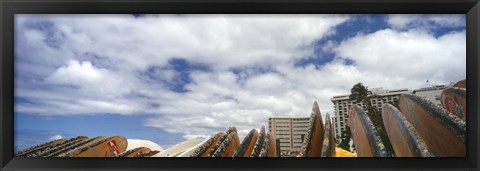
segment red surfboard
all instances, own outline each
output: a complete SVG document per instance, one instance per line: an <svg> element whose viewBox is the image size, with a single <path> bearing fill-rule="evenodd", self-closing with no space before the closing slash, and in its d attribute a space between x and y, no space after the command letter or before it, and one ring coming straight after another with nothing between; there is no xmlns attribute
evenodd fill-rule
<svg viewBox="0 0 480 171"><path fill-rule="evenodd" d="M466 97L466 89L454 87L452 88L448 88L442 91L441 98L441 102L444 108L449 112L459 117L465 121L466 119L466 112L467 108Z"/></svg>

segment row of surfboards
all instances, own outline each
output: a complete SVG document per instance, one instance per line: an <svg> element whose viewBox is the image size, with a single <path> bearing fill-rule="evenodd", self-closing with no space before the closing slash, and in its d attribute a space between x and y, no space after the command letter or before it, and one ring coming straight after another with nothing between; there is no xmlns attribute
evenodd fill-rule
<svg viewBox="0 0 480 171"><path fill-rule="evenodd" d="M89 138L85 136L79 136L74 138L68 139L60 139L37 145L26 149L21 151L16 154L17 157L150 157L160 152L156 150L151 150L146 147L140 147L136 148L126 151L128 143L126 138L122 136L111 136L113 137L100 136L93 138Z"/></svg>
<svg viewBox="0 0 480 171"><path fill-rule="evenodd" d="M466 89L459 87L450 88L444 89L441 94L442 106L436 105L430 101L416 95L410 94L401 94L399 102L399 109L390 104L384 104L382 107L382 118L390 142L397 157L466 157ZM351 107L349 114L349 123L352 134L352 137L358 157L387 157L385 147L371 121L367 114L357 105Z"/></svg>
<svg viewBox="0 0 480 171"><path fill-rule="evenodd" d="M466 90L458 82L455 87L443 90L441 97L443 106L438 106L427 100L418 96L410 94L401 94L399 102L399 109L389 104L384 104L382 108L382 117L387 134L397 157L431 157L435 156L450 157L466 157L466 123ZM17 153L18 157L279 157L279 147L274 136L271 132L266 133L263 125L259 132L253 128L240 143L236 127L231 127L225 132L220 132L202 142L192 141L186 141L168 149L160 151L150 149L146 147L140 147L127 150L128 141L122 136L107 137L103 136L92 138L81 136L66 140L61 139L34 146ZM314 102L312 109L309 125L304 139L302 148L297 157L337 157L333 126L328 112L323 123L318 103ZM358 157L387 157L385 147L368 115L359 106L353 105L349 112L349 123L356 152Z"/></svg>

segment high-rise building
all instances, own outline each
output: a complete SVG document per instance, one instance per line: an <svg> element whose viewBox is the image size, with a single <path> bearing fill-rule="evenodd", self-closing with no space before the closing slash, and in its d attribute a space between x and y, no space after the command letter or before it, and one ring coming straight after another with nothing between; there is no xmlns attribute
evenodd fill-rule
<svg viewBox="0 0 480 171"><path fill-rule="evenodd" d="M341 141L342 137L344 136L343 132L347 129L349 117L348 114L350 109L352 105L358 105L362 107L366 111L366 107L361 102L357 103L349 99L350 94L344 95L334 96L331 100L334 105L334 111L335 117L332 118L335 135L336 142L337 146ZM370 101L373 107L376 107L380 112L382 109L382 105L389 102L393 102L399 99L400 95L405 93L410 94L412 93L407 89L402 89L386 90L382 88L373 88L368 90L368 96L370 97Z"/></svg>
<svg viewBox="0 0 480 171"><path fill-rule="evenodd" d="M441 94L444 89L449 88L445 85L434 85L434 86L422 88L418 89L413 91L413 94L415 94L428 100L434 103L434 104L441 105Z"/></svg>
<svg viewBox="0 0 480 171"><path fill-rule="evenodd" d="M279 139L280 145L280 156L290 156L291 151L301 149L305 135L306 135L309 123L310 117L274 117L269 119L269 129L276 138Z"/></svg>

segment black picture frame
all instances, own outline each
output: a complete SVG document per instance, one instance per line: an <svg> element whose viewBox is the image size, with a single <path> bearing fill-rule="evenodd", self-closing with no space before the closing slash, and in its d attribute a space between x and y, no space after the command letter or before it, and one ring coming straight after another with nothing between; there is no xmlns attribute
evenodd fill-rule
<svg viewBox="0 0 480 171"><path fill-rule="evenodd" d="M0 169L5 170L82 170L86 169L105 170L232 170L368 170L377 169L395 170L399 169L404 170L447 169L478 170L479 152L479 112L478 108L479 100L479 72L480 26L479 22L480 9L478 0L115 0L1 0L0 5L1 12L0 83ZM466 14L467 49L467 86L468 90L467 149L467 157L463 158L318 158L173 158L26 158L16 158L13 153L14 125L14 14L135 14L137 13L150 13L227 14L312 14L316 13L369 14L407 14L411 13L426 14Z"/></svg>

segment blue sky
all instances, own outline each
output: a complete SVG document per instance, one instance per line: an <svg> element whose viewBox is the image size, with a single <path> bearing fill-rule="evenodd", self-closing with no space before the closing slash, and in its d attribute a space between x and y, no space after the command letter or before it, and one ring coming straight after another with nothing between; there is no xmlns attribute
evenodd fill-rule
<svg viewBox="0 0 480 171"><path fill-rule="evenodd" d="M251 129L267 125L268 117L283 115L287 116L308 117L314 101L318 101L322 113L333 113L333 105L329 100L335 95L347 94L354 83L361 82L370 87L415 89L436 84L446 84L466 78L465 16L461 15L15 15L15 149L20 149L57 138L70 138L81 135L92 137L120 135L130 139L148 139L165 148L187 139L199 137L207 137L232 126L236 126L242 139Z"/></svg>

